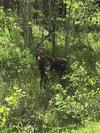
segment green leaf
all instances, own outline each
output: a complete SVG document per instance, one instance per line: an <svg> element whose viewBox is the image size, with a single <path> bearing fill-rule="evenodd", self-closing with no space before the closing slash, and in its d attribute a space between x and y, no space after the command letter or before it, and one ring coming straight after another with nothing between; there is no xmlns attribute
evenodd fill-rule
<svg viewBox="0 0 100 133"><path fill-rule="evenodd" d="M76 1L73 5L74 8L77 9L79 8L79 5Z"/></svg>

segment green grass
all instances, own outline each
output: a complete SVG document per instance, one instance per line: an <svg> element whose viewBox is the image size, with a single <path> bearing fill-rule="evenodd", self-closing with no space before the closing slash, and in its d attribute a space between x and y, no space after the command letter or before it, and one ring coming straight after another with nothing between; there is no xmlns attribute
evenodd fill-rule
<svg viewBox="0 0 100 133"><path fill-rule="evenodd" d="M72 133L100 133L100 122L96 123L91 123L85 126L85 128L80 128L77 130L72 130Z"/></svg>
<svg viewBox="0 0 100 133"><path fill-rule="evenodd" d="M71 133L100 133L100 122L91 122L93 123L89 123L84 126L86 127L81 127L76 130L73 129L72 131L71 129ZM66 132L61 132L64 133Z"/></svg>
<svg viewBox="0 0 100 133"><path fill-rule="evenodd" d="M80 128L75 127L78 129L71 129L71 126L69 130L67 127L65 128L60 128L60 127L52 129L48 132L43 132L46 133L100 133L100 122L90 122L92 123L88 123L83 127L78 127Z"/></svg>
<svg viewBox="0 0 100 133"><path fill-rule="evenodd" d="M92 123L88 123L84 126L86 127L80 127L75 130L75 129L60 128L55 128L50 130L46 132L47 131L43 131L43 133L96 133L100 133L100 122L90 122ZM28 127L23 128L25 127L21 128L23 127L17 127L16 125L16 129L15 127L12 126L8 127L10 128L5 128L2 130L0 130L0 133L23 133L25 130L26 132L25 133L35 133L33 129L35 128L30 127L32 128ZM14 132L14 127L15 129L16 130L17 128L17 131L15 131ZM42 133L41 131L37 133Z"/></svg>

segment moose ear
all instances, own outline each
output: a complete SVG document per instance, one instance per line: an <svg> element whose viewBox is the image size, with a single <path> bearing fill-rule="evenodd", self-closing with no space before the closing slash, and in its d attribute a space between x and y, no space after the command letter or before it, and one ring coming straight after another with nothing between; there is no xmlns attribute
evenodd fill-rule
<svg viewBox="0 0 100 133"><path fill-rule="evenodd" d="M39 55L37 58L38 61L41 59Z"/></svg>
<svg viewBox="0 0 100 133"><path fill-rule="evenodd" d="M35 55L36 60L38 60L38 56L40 55L36 54Z"/></svg>

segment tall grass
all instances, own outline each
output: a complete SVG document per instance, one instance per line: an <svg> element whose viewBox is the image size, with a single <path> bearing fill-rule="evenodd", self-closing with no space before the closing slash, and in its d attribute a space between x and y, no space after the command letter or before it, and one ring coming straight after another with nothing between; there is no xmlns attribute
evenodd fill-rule
<svg viewBox="0 0 100 133"><path fill-rule="evenodd" d="M62 127L64 128L60 127L56 128L50 128L47 132L46 130L40 131L35 131L37 130L33 127L29 125L26 127L20 126L22 127L18 126L14 126L12 125L8 128L6 128L6 127L0 130L0 133L100 133L100 122L90 122L92 123L88 123L84 126L86 127L80 127L78 128L77 126L77 129L71 129L71 126L69 130L69 127Z"/></svg>
<svg viewBox="0 0 100 133"><path fill-rule="evenodd" d="M84 127L80 128L76 130L72 130L71 133L100 133L100 122L92 122L94 123L89 123Z"/></svg>

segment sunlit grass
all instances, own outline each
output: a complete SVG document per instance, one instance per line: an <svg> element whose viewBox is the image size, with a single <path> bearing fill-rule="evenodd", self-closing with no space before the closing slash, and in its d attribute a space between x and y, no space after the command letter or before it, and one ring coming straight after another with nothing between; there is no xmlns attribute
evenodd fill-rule
<svg viewBox="0 0 100 133"><path fill-rule="evenodd" d="M88 124L84 127L80 128L77 130L72 130L71 133L100 133L100 122L96 123L90 123Z"/></svg>
<svg viewBox="0 0 100 133"><path fill-rule="evenodd" d="M75 127L78 129L71 129L71 126L70 129L66 127L67 128L63 127L65 128L60 128L60 127L52 129L48 132L44 132L47 133L100 133L100 122L91 122L93 123L88 123L84 126L86 127L78 127L80 128Z"/></svg>

